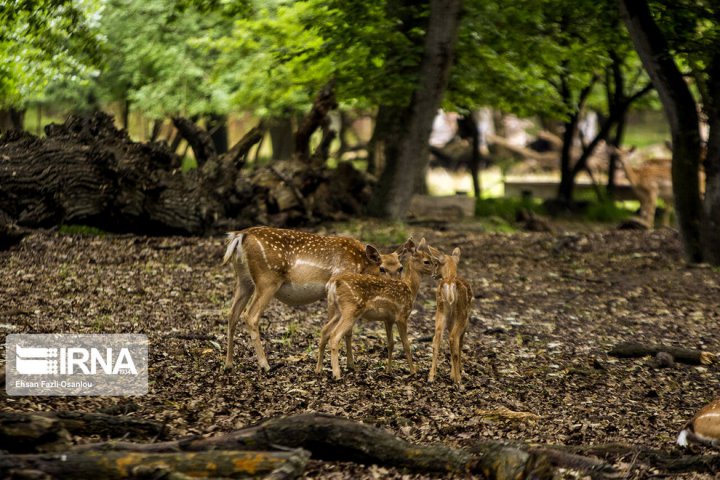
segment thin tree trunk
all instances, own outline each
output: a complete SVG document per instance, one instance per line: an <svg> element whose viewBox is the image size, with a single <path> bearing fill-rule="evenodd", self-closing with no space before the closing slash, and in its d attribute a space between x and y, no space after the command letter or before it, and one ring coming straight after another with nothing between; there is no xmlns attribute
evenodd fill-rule
<svg viewBox="0 0 720 480"><path fill-rule="evenodd" d="M292 118L289 114L288 116L276 118L270 121L269 128L272 150L272 161L283 160L289 160L292 156L294 143Z"/></svg>
<svg viewBox="0 0 720 480"><path fill-rule="evenodd" d="M479 181L479 170L481 159L480 153L479 136L476 120L474 114L470 113L459 118L458 117L459 137L470 140L471 149L472 149L469 163L469 167L472 178L473 188L474 194L476 199L480 198L481 194L481 187Z"/></svg>
<svg viewBox="0 0 720 480"><path fill-rule="evenodd" d="M129 124L130 108L130 104L131 104L129 99L125 98L122 104L122 121L123 129L127 132L129 132Z"/></svg>
<svg viewBox="0 0 720 480"><path fill-rule="evenodd" d="M227 121L227 115L215 114L210 114L207 119L207 130L211 137L217 154L220 155L226 153L229 147Z"/></svg>
<svg viewBox="0 0 720 480"><path fill-rule="evenodd" d="M369 208L371 214L382 217L401 219L405 216L417 179L417 171L425 168L428 161L428 140L434 118L446 87L458 32L462 0L431 0L429 21L426 35L423 59L419 71L419 81L410 101L408 120L397 142L398 148L386 148L386 167L381 176Z"/></svg>
<svg viewBox="0 0 720 480"><path fill-rule="evenodd" d="M720 265L720 53L715 53L708 68L709 79L708 88L709 104L704 107L708 114L709 132L706 155L704 164L706 180L706 188L703 203L703 222L701 237L703 260L714 265Z"/></svg>
<svg viewBox="0 0 720 480"><path fill-rule="evenodd" d="M698 173L700 154L700 137L698 116L694 99L684 79L671 54L666 40L653 18L646 0L619 0L622 17L628 29L630 37L660 97L671 132L673 145L672 180L675 208L686 258L690 262L700 262L703 258L700 237L702 207L700 197Z"/></svg>
<svg viewBox="0 0 720 480"><path fill-rule="evenodd" d="M12 107L0 110L0 132L12 130L23 130L25 110L23 109L18 109Z"/></svg>

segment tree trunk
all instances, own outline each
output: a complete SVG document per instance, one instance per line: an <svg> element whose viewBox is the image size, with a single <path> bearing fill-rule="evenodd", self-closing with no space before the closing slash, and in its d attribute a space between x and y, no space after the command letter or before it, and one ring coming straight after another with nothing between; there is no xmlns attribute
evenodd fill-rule
<svg viewBox="0 0 720 480"><path fill-rule="evenodd" d="M292 116L286 116L273 119L269 122L269 128L272 150L272 161L285 160L289 160L292 156L294 144Z"/></svg>
<svg viewBox="0 0 720 480"><path fill-rule="evenodd" d="M0 110L0 133L12 130L24 130L24 120L25 110L14 109L13 107Z"/></svg>
<svg viewBox="0 0 720 480"><path fill-rule="evenodd" d="M458 32L462 0L430 0L430 13L425 42L423 58L419 71L418 83L408 106L407 122L401 131L395 147L386 146L386 166L381 176L369 208L371 214L382 217L401 219L405 216L414 189L418 171L424 169L428 161L428 139L431 131L433 119L436 114L446 87Z"/></svg>
<svg viewBox="0 0 720 480"><path fill-rule="evenodd" d="M130 107L131 103L129 99L125 98L122 103L122 124L125 131L129 133L129 127Z"/></svg>
<svg viewBox="0 0 720 480"><path fill-rule="evenodd" d="M631 40L660 97L671 132L673 148L672 171L672 182L675 207L686 259L690 262L700 262L703 258L700 237L702 207L700 197L698 171L700 156L700 143L699 122L695 101L686 83L671 54L666 40L653 18L646 0L619 0L622 17L628 29Z"/></svg>
<svg viewBox="0 0 720 480"><path fill-rule="evenodd" d="M480 153L479 136L476 119L472 113L458 117L458 132L460 137L470 140L470 145L472 150L469 163L469 167L472 178L474 194L476 199L479 199L481 195L481 188L479 180L479 170L481 159Z"/></svg>
<svg viewBox="0 0 720 480"><path fill-rule="evenodd" d="M219 155L226 153L229 147L228 140L227 115L215 114L210 114L207 119L207 123L206 128L212 139L215 150L215 152Z"/></svg>
<svg viewBox="0 0 720 480"><path fill-rule="evenodd" d="M708 88L709 104L704 107L708 114L709 134L704 165L706 181L706 186L703 204L703 224L701 234L703 260L714 265L720 265L720 53L715 53L708 68Z"/></svg>
<svg viewBox="0 0 720 480"><path fill-rule="evenodd" d="M572 201L574 182L574 177L572 174L572 147L578 122L577 114L573 114L565 123L562 137L563 141L561 152L561 179L558 192L558 197L564 204L569 205Z"/></svg>
<svg viewBox="0 0 720 480"><path fill-rule="evenodd" d="M619 153L616 151L612 151L609 158L608 169L608 177L606 190L609 198L613 199L616 187L615 178L618 167L619 157ZM619 148L622 144L626 122L626 117L622 116L616 125L614 134L609 142L612 147Z"/></svg>
<svg viewBox="0 0 720 480"><path fill-rule="evenodd" d="M370 141L368 167L368 173L379 175L384 171L386 164L386 160L389 154L397 157L397 153L394 149L399 144L400 132L404 124L407 113L406 108L386 105L381 105L378 110L373 131L373 135ZM387 151L392 148L392 152Z"/></svg>

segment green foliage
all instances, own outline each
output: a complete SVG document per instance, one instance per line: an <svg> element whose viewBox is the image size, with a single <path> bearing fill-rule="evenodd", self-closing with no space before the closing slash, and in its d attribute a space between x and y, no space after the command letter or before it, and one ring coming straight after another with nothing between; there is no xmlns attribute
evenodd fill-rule
<svg viewBox="0 0 720 480"><path fill-rule="evenodd" d="M100 229L95 227L84 225L69 224L65 224L60 226L59 231L61 234L68 235L74 235L97 236L103 236L108 233Z"/></svg>
<svg viewBox="0 0 720 480"><path fill-rule="evenodd" d="M495 217L511 223L515 222L518 214L523 210L537 214L543 213L543 208L541 202L536 199L509 197L503 197L499 198L495 198L477 199L475 210L475 215L479 217Z"/></svg>
<svg viewBox="0 0 720 480"><path fill-rule="evenodd" d="M0 108L15 107L24 107L28 101L41 95L48 83L56 79L89 75L93 66L99 61L99 51L97 38L92 29L92 23L85 18L85 4L59 0L42 0L37 2L19 1L0 2L0 21L2 25L0 32Z"/></svg>
<svg viewBox="0 0 720 480"><path fill-rule="evenodd" d="M400 222L385 222L377 220L365 220L353 221L341 224L337 224L335 227L340 234L358 238L365 242L378 246L399 245L405 242L410 236L404 223Z"/></svg>
<svg viewBox="0 0 720 480"><path fill-rule="evenodd" d="M317 90L331 78L336 80L338 100L354 106L406 103L413 88L413 76L421 59L422 29L414 25L424 12L418 8L392 9L393 2L334 0L330 1L308 0L292 2L266 2L258 6L253 16L236 22L230 35L208 44L222 52L216 64L214 82L228 86L233 93L229 99L235 108L252 110L264 117L283 116L306 107Z"/></svg>
<svg viewBox="0 0 720 480"><path fill-rule="evenodd" d="M624 204L609 200L605 200L600 202L596 201L589 204L586 210L585 218L590 221L597 222L616 223L629 218L633 215L633 210L625 208Z"/></svg>

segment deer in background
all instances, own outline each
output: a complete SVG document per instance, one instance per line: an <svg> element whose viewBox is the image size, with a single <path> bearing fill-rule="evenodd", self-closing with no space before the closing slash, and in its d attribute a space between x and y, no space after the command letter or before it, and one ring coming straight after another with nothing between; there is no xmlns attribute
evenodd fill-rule
<svg viewBox="0 0 720 480"><path fill-rule="evenodd" d="M689 441L700 443L716 447L720 447L720 397L704 407L687 423L685 427L678 435L677 442L680 446L686 447Z"/></svg>
<svg viewBox="0 0 720 480"><path fill-rule="evenodd" d="M658 198L663 200L666 206L661 223L665 226L669 225L669 212L673 205L672 175L671 170L672 162L671 158L653 158L647 159L634 166L630 164L630 160L637 154L637 150L633 147L629 149L614 149L619 155L620 162L633 190L641 203L641 220L651 230L654 226L654 220ZM705 146L701 152L701 167L699 172L700 192L704 194L705 176L702 165L707 152ZM672 146L666 145L670 150Z"/></svg>
<svg viewBox="0 0 720 480"><path fill-rule="evenodd" d="M387 369L392 370L392 355L394 344L392 328L397 325L410 372L416 373L407 333L407 325L423 274L430 274L433 270L432 256L429 246L423 238L417 246L409 239L398 252L405 267L399 280L353 273L345 273L333 278L328 289L328 320L321 332L316 372L321 373L326 344L330 343L331 361L333 377L339 380L341 376L339 362L339 343L342 338L350 338L353 327L360 318L383 321L386 328L388 356ZM348 368L354 368L351 343L346 341L348 353Z"/></svg>
<svg viewBox="0 0 720 480"><path fill-rule="evenodd" d="M227 353L225 368L231 369L233 361L233 339L238 319L243 315L261 368L266 371L270 368L260 339L259 319L273 297L289 305L304 305L326 297L326 287L331 277L344 272L351 272L377 275L381 273L398 276L402 268L397 253L382 255L373 245L365 245L352 238L337 236L324 236L298 231L267 227L253 227L241 231L228 233L229 241L222 264L232 261L234 269L235 285L227 333Z"/></svg>
<svg viewBox="0 0 720 480"><path fill-rule="evenodd" d="M460 248L455 248L451 256L441 254L436 258L437 266L437 273L440 277L436 293L435 333L433 339L433 356L428 381L433 383L435 376L444 332L447 327L449 334L449 343L451 355L451 377L456 384L461 385L462 362L461 356L464 336L469 322L469 316L473 298L472 290L466 281L457 275L457 268L461 253Z"/></svg>
<svg viewBox="0 0 720 480"><path fill-rule="evenodd" d="M640 202L640 217L644 225L651 229L653 229L658 197L663 200L666 207L663 215L662 224L669 225L669 210L673 204L673 198L671 172L671 158L661 158L648 159L635 166L631 165L630 160L636 153L635 147L628 150L616 149L624 172L635 194Z"/></svg>

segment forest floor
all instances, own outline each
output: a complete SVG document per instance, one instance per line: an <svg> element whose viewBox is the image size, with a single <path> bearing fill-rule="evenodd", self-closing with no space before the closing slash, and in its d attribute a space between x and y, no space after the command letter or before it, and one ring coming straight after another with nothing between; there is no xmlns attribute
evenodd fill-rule
<svg viewBox="0 0 720 480"><path fill-rule="evenodd" d="M720 353L720 270L701 266L691 268L683 264L678 234L669 228L650 232L606 230L551 235L543 233L489 234L465 225L444 230L406 227L408 232L444 250L462 247L461 272L472 285L476 299L464 348L464 391L450 382L447 348L435 384L427 384L434 324L434 290L430 278L423 282L409 328L418 374L409 375L400 343L396 342L394 371L386 372L384 327L368 322L356 328L354 348L358 364L356 372L344 371L341 382L332 381L327 357L323 374L314 374L319 329L325 320L324 302L292 308L273 300L262 321L262 337L273 370L261 374L243 328L236 336L235 371L222 373L227 314L232 292L232 268L220 266L225 238L150 238L135 236L30 235L18 246L0 254L0 343L8 333L145 333L150 339L150 393L139 397L6 397L3 390L0 411L68 410L95 411L118 404L131 404L135 416L160 420L170 426L172 437L234 430L272 417L305 412L320 412L343 416L380 426L409 441L467 447L481 439L516 440L540 444L580 445L619 443L680 452L673 444L676 434L697 409L720 393L720 365L656 368L650 358L618 359L606 354L615 343L633 341L660 343ZM404 472L377 467L311 462L306 476L336 478L401 476ZM636 479L654 474L634 466L631 449L619 467ZM534 414L523 419L509 419L486 411L501 408ZM681 478L712 478L687 473Z"/></svg>

